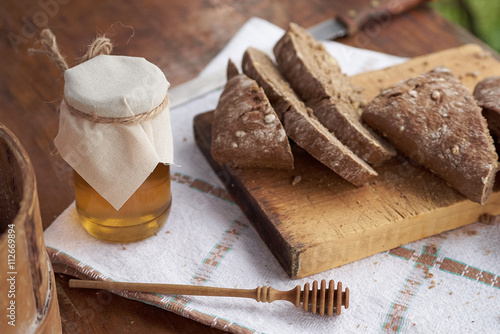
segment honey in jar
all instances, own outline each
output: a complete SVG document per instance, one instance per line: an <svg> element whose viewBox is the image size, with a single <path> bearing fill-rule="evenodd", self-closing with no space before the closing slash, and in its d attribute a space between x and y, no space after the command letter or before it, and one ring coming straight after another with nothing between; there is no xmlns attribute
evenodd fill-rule
<svg viewBox="0 0 500 334"><path fill-rule="evenodd" d="M74 177L76 208L82 225L90 234L99 239L110 242L132 242L142 240L156 233L167 220L171 205L171 198L169 165L159 164L153 172L119 210L115 210L109 203L76 172L74 172Z"/></svg>

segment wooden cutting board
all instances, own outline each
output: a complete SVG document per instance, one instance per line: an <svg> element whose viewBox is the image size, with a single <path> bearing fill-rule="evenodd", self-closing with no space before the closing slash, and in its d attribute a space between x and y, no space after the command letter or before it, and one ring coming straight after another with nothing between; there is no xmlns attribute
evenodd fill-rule
<svg viewBox="0 0 500 334"><path fill-rule="evenodd" d="M423 238L477 221L482 214L500 215L500 181L498 176L495 189L486 205L481 206L468 200L450 187L440 178L405 158L400 156L377 168L378 178L362 187L358 188L345 181L294 144L295 167L294 171L285 171L262 169L238 169L220 165L211 158L210 148L213 111L197 115L194 120L194 131L197 143L208 161L237 201L269 248L291 278L300 278L324 271ZM403 64L382 70L365 73L352 77L354 83L365 88L364 95L368 102L382 90L399 81L427 71L437 66L444 65L451 69L469 89L473 89L478 81L489 75L500 75L500 63L478 46L472 44L415 58ZM302 179L295 186L292 182L297 175Z"/></svg>

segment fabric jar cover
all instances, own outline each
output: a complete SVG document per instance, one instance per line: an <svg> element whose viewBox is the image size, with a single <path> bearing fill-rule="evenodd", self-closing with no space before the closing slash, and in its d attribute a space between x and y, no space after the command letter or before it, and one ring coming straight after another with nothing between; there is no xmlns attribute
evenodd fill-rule
<svg viewBox="0 0 500 334"><path fill-rule="evenodd" d="M59 131L54 141L56 147L62 157L78 174L117 210L121 207L148 177L159 163L173 164L173 145L170 121L170 108L167 102L162 113L142 121L129 124L119 123L99 123L73 113L69 110L73 108L87 114L102 117L122 118L147 113L159 106L167 96L167 92L170 85L162 71L156 66L143 58L122 56L100 55L65 71L64 98L60 108Z"/></svg>

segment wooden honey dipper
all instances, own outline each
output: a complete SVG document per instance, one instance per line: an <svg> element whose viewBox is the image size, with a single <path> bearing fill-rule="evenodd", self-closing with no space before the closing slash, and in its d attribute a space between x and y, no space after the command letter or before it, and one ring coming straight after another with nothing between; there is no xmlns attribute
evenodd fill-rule
<svg viewBox="0 0 500 334"><path fill-rule="evenodd" d="M84 280L70 279L68 285L72 288L81 288L115 290L120 290L166 294L230 297L250 298L260 302L272 302L278 300L285 300L291 302L298 308L302 302L302 308L306 311L310 311L314 314L333 316L333 312L335 307L337 316L341 314L341 305L347 309L349 305L349 290L347 287L342 293L342 283L338 282L336 290L334 286L334 280L330 280L328 286L325 280L322 280L318 289L318 281L314 281L310 291L310 283L305 283L303 291L299 285L288 291L280 291L273 288L265 286L254 289L240 289L209 287L188 285L166 284L140 283L116 282Z"/></svg>

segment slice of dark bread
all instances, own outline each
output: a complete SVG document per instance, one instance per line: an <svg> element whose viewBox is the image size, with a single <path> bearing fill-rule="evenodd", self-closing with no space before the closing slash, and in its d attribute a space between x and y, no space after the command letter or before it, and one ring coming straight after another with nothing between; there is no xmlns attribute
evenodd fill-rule
<svg viewBox="0 0 500 334"><path fill-rule="evenodd" d="M483 204L491 193L498 165L498 158L484 118L476 102L467 89L453 75L450 70L440 67L414 78L409 79L385 90L366 106L362 116L365 122L388 138L398 150L423 165L442 178L453 187L471 200Z"/></svg>
<svg viewBox="0 0 500 334"><path fill-rule="evenodd" d="M263 91L255 81L243 74L239 74L231 60L228 65L228 81L222 94L214 114L212 129L212 141L211 150L213 158L220 163L235 167L252 168L262 168L293 169L293 157L288 139L282 125Z"/></svg>
<svg viewBox="0 0 500 334"><path fill-rule="evenodd" d="M484 79L477 84L473 94L476 99L479 106L483 108L482 114L486 118L490 132L496 140L497 146L498 149L500 142L500 76L492 76Z"/></svg>
<svg viewBox="0 0 500 334"><path fill-rule="evenodd" d="M263 53L253 48L248 48L243 57L243 72L258 82L265 92L283 123L288 136L296 143L314 157L346 180L357 186L361 186L369 180L377 175L376 171L344 145L318 121L312 113L296 95L290 86L284 79L271 59Z"/></svg>
<svg viewBox="0 0 500 334"><path fill-rule="evenodd" d="M295 24L291 23L287 31L274 48L274 52L280 71L289 82L300 98L304 100L307 106L311 108L320 122L327 128L344 144L368 163L378 165L396 155L395 149L368 128L362 124L360 116L364 101L360 94L361 90L352 84L350 80L341 70L337 62L328 52L321 43L313 38L306 30Z"/></svg>

